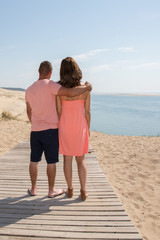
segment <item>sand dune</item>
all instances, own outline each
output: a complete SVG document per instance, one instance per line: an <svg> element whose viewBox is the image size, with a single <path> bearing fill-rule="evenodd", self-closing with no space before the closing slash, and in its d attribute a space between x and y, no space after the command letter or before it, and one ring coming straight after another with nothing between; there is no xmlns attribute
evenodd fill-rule
<svg viewBox="0 0 160 240"><path fill-rule="evenodd" d="M160 137L140 137L118 136L112 136L97 132L91 132L90 142L94 148L100 164L105 174L124 206L128 214L137 227L144 240L160 240L160 161ZM30 125L27 121L25 110L24 92L19 92L0 89L0 113L3 111L9 111L12 115L17 116L17 120L0 120L0 129L1 133L0 138L0 155L1 155L13 148L18 142L29 139Z"/></svg>
<svg viewBox="0 0 160 240"><path fill-rule="evenodd" d="M25 93L20 91L15 91L3 89L0 89L0 117L2 113L3 112L7 112L11 114L11 118L16 118L16 120L10 119L12 120L0 120L0 129L1 133L0 138L0 155L1 155L8 151L20 142L27 138L28 139L29 139L30 127L30 123L29 125L25 107L25 103L24 99L25 97Z"/></svg>
<svg viewBox="0 0 160 240"><path fill-rule="evenodd" d="M24 99L25 93L20 91L14 91L10 90L0 89L0 114L4 111L10 112L12 115L17 117L18 119L23 120L27 120L27 117L25 109L25 103Z"/></svg>

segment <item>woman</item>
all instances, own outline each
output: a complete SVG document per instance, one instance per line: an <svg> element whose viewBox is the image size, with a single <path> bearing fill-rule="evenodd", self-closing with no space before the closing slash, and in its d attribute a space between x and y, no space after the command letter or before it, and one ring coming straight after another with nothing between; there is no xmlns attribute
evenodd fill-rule
<svg viewBox="0 0 160 240"><path fill-rule="evenodd" d="M64 154L64 173L68 187L67 192L69 198L73 197L72 172L72 160L73 156L75 156L78 168L78 173L80 182L81 190L81 199L85 201L87 197L86 188L86 184L87 170L85 162L84 154L88 153L89 142L90 124L90 92L86 92L78 97L72 97L72 98L64 96L63 97L57 96L57 109L60 121L59 126L59 134L60 154ZM81 81L82 73L78 65L73 58L69 57L63 59L61 63L60 74L60 84L65 87L70 88L82 85Z"/></svg>

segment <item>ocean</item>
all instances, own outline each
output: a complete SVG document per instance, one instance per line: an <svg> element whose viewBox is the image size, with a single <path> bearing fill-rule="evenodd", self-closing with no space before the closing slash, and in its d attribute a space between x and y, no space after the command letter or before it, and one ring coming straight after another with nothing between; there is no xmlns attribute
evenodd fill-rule
<svg viewBox="0 0 160 240"><path fill-rule="evenodd" d="M160 135L160 96L144 96L122 95L101 95L91 94L91 130L94 130L102 132L106 134L117 135L140 136L156 136Z"/></svg>

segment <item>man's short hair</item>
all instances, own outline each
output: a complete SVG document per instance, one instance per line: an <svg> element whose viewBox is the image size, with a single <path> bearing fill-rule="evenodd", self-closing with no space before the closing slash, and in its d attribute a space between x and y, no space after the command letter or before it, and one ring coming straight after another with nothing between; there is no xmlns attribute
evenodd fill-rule
<svg viewBox="0 0 160 240"><path fill-rule="evenodd" d="M52 64L51 63L47 61L44 61L40 64L39 69L39 73L42 75L46 75L50 73L51 71L52 73L53 67L52 69Z"/></svg>

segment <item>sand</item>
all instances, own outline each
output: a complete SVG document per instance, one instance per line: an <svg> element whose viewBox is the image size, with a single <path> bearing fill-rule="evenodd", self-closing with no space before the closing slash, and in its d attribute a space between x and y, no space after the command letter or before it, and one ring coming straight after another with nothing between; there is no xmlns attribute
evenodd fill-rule
<svg viewBox="0 0 160 240"><path fill-rule="evenodd" d="M160 146L160 137L142 137L120 136L107 135L99 132L91 132L90 142L94 149L100 164L108 180L114 189L129 216L142 236L144 240L160 240ZM24 92L19 92L0 89L0 114L4 111L9 111L14 116L16 116L16 120L6 120L0 119L0 156L11 149L20 142L24 140L29 140L30 127L25 111Z"/></svg>
<svg viewBox="0 0 160 240"><path fill-rule="evenodd" d="M90 142L95 150L99 163L103 170L108 180L111 184L117 194L130 218L138 229L144 240L160 240L160 146L160 137L146 137L124 136L118 136L108 135L98 132L91 132Z"/></svg>
<svg viewBox="0 0 160 240"><path fill-rule="evenodd" d="M1 119L0 124L0 156L7 152L11 149L15 147L18 143L25 140L29 140L30 126L31 125L27 123L22 121L12 120L2 121Z"/></svg>
<svg viewBox="0 0 160 240"><path fill-rule="evenodd" d="M0 114L4 111L10 112L11 114L21 120L26 121L27 119L26 110L25 112L25 107L24 94L26 93L19 91L14 91L2 89L0 89Z"/></svg>

